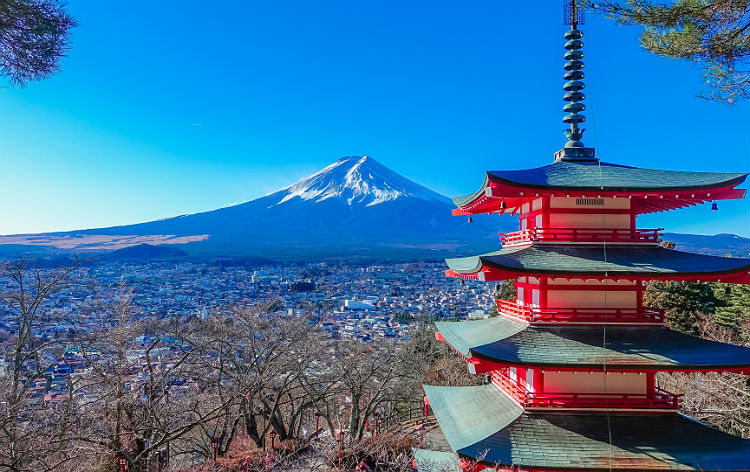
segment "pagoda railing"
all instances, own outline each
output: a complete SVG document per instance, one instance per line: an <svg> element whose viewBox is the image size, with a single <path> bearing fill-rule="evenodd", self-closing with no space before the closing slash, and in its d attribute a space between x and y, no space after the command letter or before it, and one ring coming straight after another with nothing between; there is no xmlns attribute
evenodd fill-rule
<svg viewBox="0 0 750 472"><path fill-rule="evenodd" d="M657 388L646 394L606 393L530 392L509 377L501 371L494 371L491 376L491 381L524 407L529 408L619 408L658 409L679 410L682 394L676 394Z"/></svg>
<svg viewBox="0 0 750 472"><path fill-rule="evenodd" d="M628 323L641 323L645 322L660 323L666 318L664 310L651 308L645 309L593 308L539 308L520 305L514 300L505 300L497 299L496 303L499 312L515 318L523 319L529 322L595 322Z"/></svg>
<svg viewBox="0 0 750 472"><path fill-rule="evenodd" d="M600 243L604 242L615 243L660 243L663 228L651 229L625 229L603 228L532 228L509 233L500 233L501 243L505 246L509 246L536 242L559 243Z"/></svg>
<svg viewBox="0 0 750 472"><path fill-rule="evenodd" d="M523 406L526 405L528 394L527 390L507 375L507 372L499 371L493 371L491 374L491 382L496 386L502 389L507 394L517 402Z"/></svg>

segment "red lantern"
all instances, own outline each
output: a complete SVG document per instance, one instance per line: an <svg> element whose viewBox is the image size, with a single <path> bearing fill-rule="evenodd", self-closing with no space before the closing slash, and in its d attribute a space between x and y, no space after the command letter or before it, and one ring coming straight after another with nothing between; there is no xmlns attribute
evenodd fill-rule
<svg viewBox="0 0 750 472"><path fill-rule="evenodd" d="M126 472L127 470L128 461L124 456L120 455L119 457L118 455L117 463L120 467L121 472Z"/></svg>

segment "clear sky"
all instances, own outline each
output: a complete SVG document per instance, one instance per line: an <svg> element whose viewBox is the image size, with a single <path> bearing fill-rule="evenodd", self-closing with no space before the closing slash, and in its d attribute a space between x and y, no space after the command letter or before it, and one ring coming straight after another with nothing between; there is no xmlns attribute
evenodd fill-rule
<svg viewBox="0 0 750 472"><path fill-rule="evenodd" d="M58 75L23 89L0 89L0 234L66 230L126 224L208 210L265 195L312 173L342 156L367 154L404 175L448 196L472 192L481 185L484 170L544 166L564 143L562 116L562 0L526 2L416 0L402 1L156 1L102 2L70 0L68 8L81 24L74 32L74 44ZM602 160L638 166L689 170L750 171L750 110L747 101L730 107L694 97L703 87L697 67L649 55L637 43L638 28L616 26L611 20L588 14L584 25L587 81L587 145L595 145ZM708 206L641 217L639 226L708 234L727 231L750 237L750 201L720 202L720 212L711 212Z"/></svg>

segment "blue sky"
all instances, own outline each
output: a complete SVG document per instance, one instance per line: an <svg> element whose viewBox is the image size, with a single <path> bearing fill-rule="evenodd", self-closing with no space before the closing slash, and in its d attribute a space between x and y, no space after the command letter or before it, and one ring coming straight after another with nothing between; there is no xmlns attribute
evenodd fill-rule
<svg viewBox="0 0 750 472"><path fill-rule="evenodd" d="M343 156L366 154L410 178L448 196L472 192L481 185L484 170L533 167L550 163L554 152L562 146L562 45L561 2L454 2L430 0L342 2L283 1L233 2L162 1L98 2L71 0L67 8L79 21L72 48L58 75L23 89L0 89L0 164L4 174L0 188L0 234L65 230L133 223L211 209L265 195L310 174ZM702 88L700 73L694 66L649 55L637 43L638 28L617 26L610 20L589 14L584 25L587 81L587 145L594 145L604 161L647 167L750 172L750 116L747 101L730 107L694 97ZM708 234L727 231L750 237L750 201L720 202L720 212L710 212L708 206L641 217L639 226Z"/></svg>

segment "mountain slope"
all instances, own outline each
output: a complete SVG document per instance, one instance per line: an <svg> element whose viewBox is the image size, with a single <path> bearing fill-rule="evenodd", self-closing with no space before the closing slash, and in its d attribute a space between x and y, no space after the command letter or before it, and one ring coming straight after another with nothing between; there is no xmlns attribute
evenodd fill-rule
<svg viewBox="0 0 750 472"><path fill-rule="evenodd" d="M738 257L745 258L750 257L750 239L732 234L722 233L714 235L701 235L677 233L664 233L663 240L675 242L677 250L720 256L730 255L732 257Z"/></svg>
<svg viewBox="0 0 750 472"><path fill-rule="evenodd" d="M191 254L236 255L252 254L284 258L291 257L342 255L353 256L402 255L408 253L436 251L442 255L444 250L461 248L481 250L497 247L497 231L512 226L511 219L496 216L474 219L475 223L451 215L452 204L447 198L391 170L367 156L342 158L311 176L272 194L241 204L212 211L133 225L42 235L20 236L0 242L23 244L47 244L62 248L82 250L114 249L135 244L180 244L181 248Z"/></svg>
<svg viewBox="0 0 750 472"><path fill-rule="evenodd" d="M516 218L484 215L475 216L473 224L451 214L453 205L447 198L393 171L367 156L342 158L309 177L267 196L226 208L133 225L59 233L28 235L0 236L0 257L16 254L53 254L60 251L109 251L145 244L177 247L191 255L261 256L270 259L316 260L342 257L350 260L402 258L415 259L434 259L497 249L500 245L496 233L518 229ZM733 235L707 236L667 233L663 239L675 241L680 250L720 255L730 252L736 256L746 257L750 248L750 240Z"/></svg>
<svg viewBox="0 0 750 472"><path fill-rule="evenodd" d="M115 261L138 260L144 260L170 258L179 258L187 256L187 253L177 248L169 246L157 246L146 244L138 244L140 245L130 246L107 253L101 256L100 260Z"/></svg>

